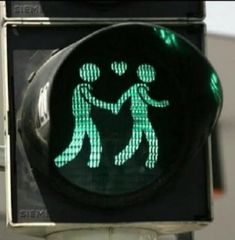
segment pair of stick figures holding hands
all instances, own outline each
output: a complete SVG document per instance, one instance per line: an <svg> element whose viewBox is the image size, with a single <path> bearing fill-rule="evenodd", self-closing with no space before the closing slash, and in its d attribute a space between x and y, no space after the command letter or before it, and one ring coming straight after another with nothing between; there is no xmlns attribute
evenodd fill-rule
<svg viewBox="0 0 235 240"><path fill-rule="evenodd" d="M157 162L158 156L158 139L150 121L148 117L148 106L159 108L164 108L169 106L169 100L164 100L158 101L151 98L148 94L149 88L147 84L154 81L156 77L156 72L153 66L149 64L142 64L138 66L136 73L141 83L137 83L132 86L125 92L121 96L116 103L108 103L95 98L92 94L92 88L91 83L97 80L100 76L100 70L98 66L92 63L85 63L80 67L79 72L80 77L84 82L75 87L72 98L72 111L75 118L75 125L71 141L67 148L54 159L55 165L58 167L62 167L71 161L74 160L82 148L84 138L87 134L90 144L90 153L89 160L87 163L88 167L93 168L99 167L102 152L102 148L100 134L91 116L91 107L94 106L104 109L109 110L114 114L118 114L124 102L130 99L131 104L130 109L131 115L133 122L132 134L127 145L118 153L114 157L114 164L121 167L127 160L131 158L139 147L142 140L142 136L144 133L148 143L148 157L145 162L145 166L150 169L154 168Z"/></svg>

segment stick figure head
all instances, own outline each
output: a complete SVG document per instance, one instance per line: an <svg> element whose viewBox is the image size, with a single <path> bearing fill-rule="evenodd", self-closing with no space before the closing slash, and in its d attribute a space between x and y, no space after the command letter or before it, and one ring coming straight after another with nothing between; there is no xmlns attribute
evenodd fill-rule
<svg viewBox="0 0 235 240"><path fill-rule="evenodd" d="M79 74L81 78L82 79L87 82L93 82L97 80L100 76L100 71L99 67L95 64L91 63L86 63L82 65L79 70Z"/></svg>
<svg viewBox="0 0 235 240"><path fill-rule="evenodd" d="M156 72L154 68L154 67L149 64L142 64L138 67L137 71L137 75L141 81L148 83L153 81L155 80Z"/></svg>

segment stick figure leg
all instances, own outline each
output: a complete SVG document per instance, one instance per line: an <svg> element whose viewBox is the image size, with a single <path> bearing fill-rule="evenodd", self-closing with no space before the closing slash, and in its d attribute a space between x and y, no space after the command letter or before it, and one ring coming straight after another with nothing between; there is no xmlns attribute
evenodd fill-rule
<svg viewBox="0 0 235 240"><path fill-rule="evenodd" d="M119 166L123 164L134 155L135 151L138 149L142 139L142 130L139 126L135 125L133 127L132 135L131 139L130 139L128 144L119 154L115 156L115 165L119 165Z"/></svg>
<svg viewBox="0 0 235 240"><path fill-rule="evenodd" d="M90 168L95 168L99 167L101 155L102 149L100 137L100 135L94 123L90 120L86 130L88 136L90 141L91 151L89 161L87 164Z"/></svg>
<svg viewBox="0 0 235 240"><path fill-rule="evenodd" d="M147 126L145 130L145 134L149 145L149 155L147 161L145 162L145 166L151 169L154 168L155 165L157 161L158 155L158 140L153 128L152 129L152 125L150 123L146 123L146 127Z"/></svg>
<svg viewBox="0 0 235 240"><path fill-rule="evenodd" d="M74 130L73 134L72 139L69 145L60 155L55 158L55 164L57 167L61 167L65 165L69 162L73 160L80 151L82 147L83 141L85 134L85 132L83 128L82 128L77 124Z"/></svg>

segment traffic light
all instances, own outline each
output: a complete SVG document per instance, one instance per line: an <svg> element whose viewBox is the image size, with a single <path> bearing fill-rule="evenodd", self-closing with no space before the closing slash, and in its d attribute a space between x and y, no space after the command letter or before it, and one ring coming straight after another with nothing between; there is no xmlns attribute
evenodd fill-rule
<svg viewBox="0 0 235 240"><path fill-rule="evenodd" d="M148 24L130 23L103 28L72 44L59 51L49 59L38 69L26 90L19 119L20 125L19 129L25 151L33 170L48 179L48 183L53 185L57 191L78 201L92 204L103 207L122 206L142 201L148 196L156 192L168 182L173 180L175 174L188 158L194 157L198 150L206 140L218 114L222 100L222 92L216 73L200 53L187 42L175 33L162 27Z"/></svg>
<svg viewBox="0 0 235 240"><path fill-rule="evenodd" d="M84 224L99 224L103 226L114 226L126 223L130 226L148 227L166 233L177 231L193 230L211 220L210 197L210 171L208 158L207 139L220 113L222 102L222 92L218 76L212 67L200 52L187 39L191 40L203 51L202 41L204 28L202 24L157 24L144 21L115 24L93 24L44 26L8 26L8 81L10 96L9 131L11 139L11 166L12 226L32 226L36 224L50 227L52 222L67 229L75 224L80 227ZM47 9L42 2L42 9ZM166 222L165 228L160 225Z"/></svg>

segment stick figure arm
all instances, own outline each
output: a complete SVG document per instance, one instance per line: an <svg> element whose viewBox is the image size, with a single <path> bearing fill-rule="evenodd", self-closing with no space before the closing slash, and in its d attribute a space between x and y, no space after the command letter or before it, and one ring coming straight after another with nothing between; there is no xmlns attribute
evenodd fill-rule
<svg viewBox="0 0 235 240"><path fill-rule="evenodd" d="M126 102L129 97L131 96L132 88L129 89L120 96L122 97L120 97L115 105L115 108L117 114L120 110L124 102Z"/></svg>
<svg viewBox="0 0 235 240"><path fill-rule="evenodd" d="M81 90L81 94L85 100L86 101L90 104L95 106L101 108L109 110L114 111L113 109L115 108L115 104L111 103L107 103L101 100L97 99L93 96L92 95L87 87L82 87Z"/></svg>
<svg viewBox="0 0 235 240"><path fill-rule="evenodd" d="M158 101L153 99L149 96L146 88L144 87L140 87L139 86L138 91L142 99L149 105L154 106L152 107L157 107L161 108L169 106L169 102L168 100L164 100Z"/></svg>

